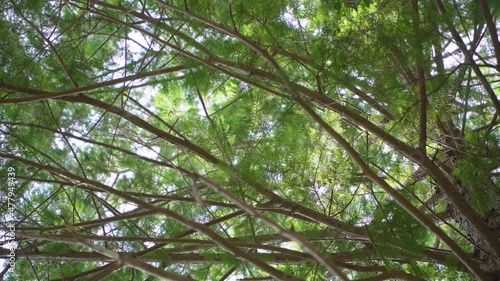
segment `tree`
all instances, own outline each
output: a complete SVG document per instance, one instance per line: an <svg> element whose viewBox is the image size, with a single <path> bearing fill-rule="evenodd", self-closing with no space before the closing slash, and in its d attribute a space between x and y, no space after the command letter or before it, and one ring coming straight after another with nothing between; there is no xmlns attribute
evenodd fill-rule
<svg viewBox="0 0 500 281"><path fill-rule="evenodd" d="M189 0L29 1L9 0L1 3L0 98L2 184L2 233L6 242L0 254L6 261L1 277L11 281L21 274L24 280L158 280L326 280L499 280L500 272L499 100L498 89L500 50L496 20L500 9L496 2L478 1L319 1L211 1Z"/></svg>

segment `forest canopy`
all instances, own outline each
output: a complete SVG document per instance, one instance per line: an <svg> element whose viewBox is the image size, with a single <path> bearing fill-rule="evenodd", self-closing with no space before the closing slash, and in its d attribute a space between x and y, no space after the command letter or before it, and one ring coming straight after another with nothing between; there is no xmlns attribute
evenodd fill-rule
<svg viewBox="0 0 500 281"><path fill-rule="evenodd" d="M498 37L500 2L483 0L430 1L352 0L102 0L6 0L0 2L0 190L1 280L500 280L500 43Z"/></svg>

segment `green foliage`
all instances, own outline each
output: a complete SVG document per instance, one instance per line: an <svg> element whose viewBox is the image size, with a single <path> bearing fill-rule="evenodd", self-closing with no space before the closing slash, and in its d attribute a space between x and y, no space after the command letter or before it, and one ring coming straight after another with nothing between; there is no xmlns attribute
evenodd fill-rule
<svg viewBox="0 0 500 281"><path fill-rule="evenodd" d="M306 280L326 280L332 276L326 268L336 264L350 279L385 278L385 273L428 280L470 280L479 276L461 264L479 260L481 272L495 273L498 259L458 211L449 212L455 204L443 191L444 187L458 193L466 203L465 210L474 213L495 232L500 189L498 178L499 157L498 109L492 96L498 96L498 61L478 5L473 1L446 2L442 14L434 2L418 1L418 15L410 1L371 0L273 1L216 0L48 2L38 1L5 1L0 4L0 170L4 176L15 168L15 188L0 190L1 197L16 195L17 230L26 237L20 242L18 266L25 280L79 278L155 280L151 270L125 263L120 269L109 270L113 263L97 254L95 245L174 274L205 280L264 278L276 273L257 261L270 265L276 270ZM436 234L414 217L444 217L432 221L472 258L463 260L436 239ZM414 150L422 139L422 90L426 96L426 148L418 153ZM7 204L1 204L2 230L9 217ZM498 18L498 4L489 1L489 9ZM420 69L426 81L418 83ZM460 50L459 36L466 46Z"/></svg>

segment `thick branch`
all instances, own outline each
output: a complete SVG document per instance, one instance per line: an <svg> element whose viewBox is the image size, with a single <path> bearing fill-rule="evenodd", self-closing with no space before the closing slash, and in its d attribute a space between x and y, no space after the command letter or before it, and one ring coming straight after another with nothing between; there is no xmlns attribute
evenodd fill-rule
<svg viewBox="0 0 500 281"><path fill-rule="evenodd" d="M424 214L409 201L400 194L393 188L382 178L375 173L365 162L354 148L339 134L318 115L313 110L306 102L299 98L295 98L304 110L309 115L345 150L357 165L361 168L363 173L371 180L389 194L398 204L402 208L428 229L432 232L444 242L464 265L480 280L491 280L469 257L446 233L433 223L433 221Z"/></svg>
<svg viewBox="0 0 500 281"><path fill-rule="evenodd" d="M481 9L482 9L486 24L490 34L495 54L497 62L496 70L500 71L500 42L498 36L498 32L496 28L496 25L489 8L488 1L486 0L479 0Z"/></svg>

